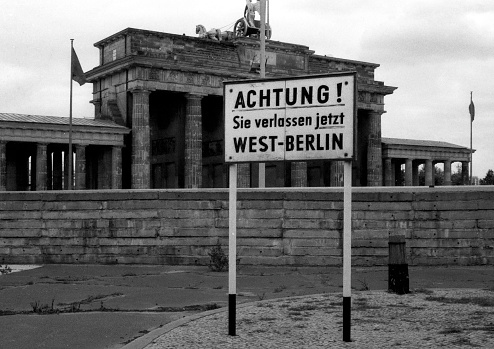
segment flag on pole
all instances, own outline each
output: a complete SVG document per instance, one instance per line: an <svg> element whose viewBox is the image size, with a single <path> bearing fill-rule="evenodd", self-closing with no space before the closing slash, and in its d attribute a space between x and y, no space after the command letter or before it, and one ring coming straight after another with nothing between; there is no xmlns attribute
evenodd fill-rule
<svg viewBox="0 0 494 349"><path fill-rule="evenodd" d="M471 93L471 102L469 106L469 110L471 118L472 123L474 121L475 113L475 108L472 97L472 91Z"/></svg>
<svg viewBox="0 0 494 349"><path fill-rule="evenodd" d="M77 82L82 86L86 83L86 78L76 53L74 49L72 47L71 64L71 71L72 79Z"/></svg>

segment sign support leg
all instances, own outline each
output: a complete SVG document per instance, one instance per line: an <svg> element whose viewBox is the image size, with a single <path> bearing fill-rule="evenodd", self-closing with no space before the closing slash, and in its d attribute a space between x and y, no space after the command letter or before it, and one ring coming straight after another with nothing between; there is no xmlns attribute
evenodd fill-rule
<svg viewBox="0 0 494 349"><path fill-rule="evenodd" d="M352 234L351 229L352 193L352 161L344 161L344 194L343 203L344 207L343 218L343 341L347 342L351 342L351 236Z"/></svg>
<svg viewBox="0 0 494 349"><path fill-rule="evenodd" d="M229 292L228 303L229 325L228 335L232 336L236 336L236 244L237 202L237 164L231 164L229 167Z"/></svg>

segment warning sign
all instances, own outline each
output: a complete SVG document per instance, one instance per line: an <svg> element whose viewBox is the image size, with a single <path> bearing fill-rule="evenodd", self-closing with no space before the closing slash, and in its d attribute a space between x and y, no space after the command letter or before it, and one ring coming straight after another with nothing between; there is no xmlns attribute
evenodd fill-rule
<svg viewBox="0 0 494 349"><path fill-rule="evenodd" d="M354 131L356 84L356 73L329 74L305 77L299 77L280 80L274 79L233 81L224 83L225 119L225 163L246 162L288 161L351 159L354 154Z"/></svg>

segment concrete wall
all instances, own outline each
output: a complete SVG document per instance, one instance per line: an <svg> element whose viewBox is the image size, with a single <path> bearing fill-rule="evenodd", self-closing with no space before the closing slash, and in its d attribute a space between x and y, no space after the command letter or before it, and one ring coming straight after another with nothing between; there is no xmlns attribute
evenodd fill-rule
<svg viewBox="0 0 494 349"><path fill-rule="evenodd" d="M164 264L207 264L209 260L208 251L219 241L228 252L228 189L207 189L199 191L186 190L86 191L62 192L0 192L0 263L141 263ZM453 265L494 264L494 186L477 187L405 188L353 188L353 234L352 249L354 265L386 265L388 256L388 239L390 235L402 234L406 236L409 265L423 265L446 264ZM241 264L291 265L342 265L342 188L286 188L282 189L258 189L238 190L238 255Z"/></svg>

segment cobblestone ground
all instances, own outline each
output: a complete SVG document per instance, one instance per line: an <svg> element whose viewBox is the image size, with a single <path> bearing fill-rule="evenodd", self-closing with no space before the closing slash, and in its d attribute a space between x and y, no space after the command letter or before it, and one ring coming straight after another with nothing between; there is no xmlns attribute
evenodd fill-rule
<svg viewBox="0 0 494 349"><path fill-rule="evenodd" d="M236 337L228 336L228 320L226 311L203 317L175 328L154 340L144 349L183 348L312 348L490 348L494 348L494 290L463 289L433 290L422 289L407 295L398 295L385 292L364 291L352 294L352 342L342 342L342 301L341 294L327 294L258 302L237 309Z"/></svg>

